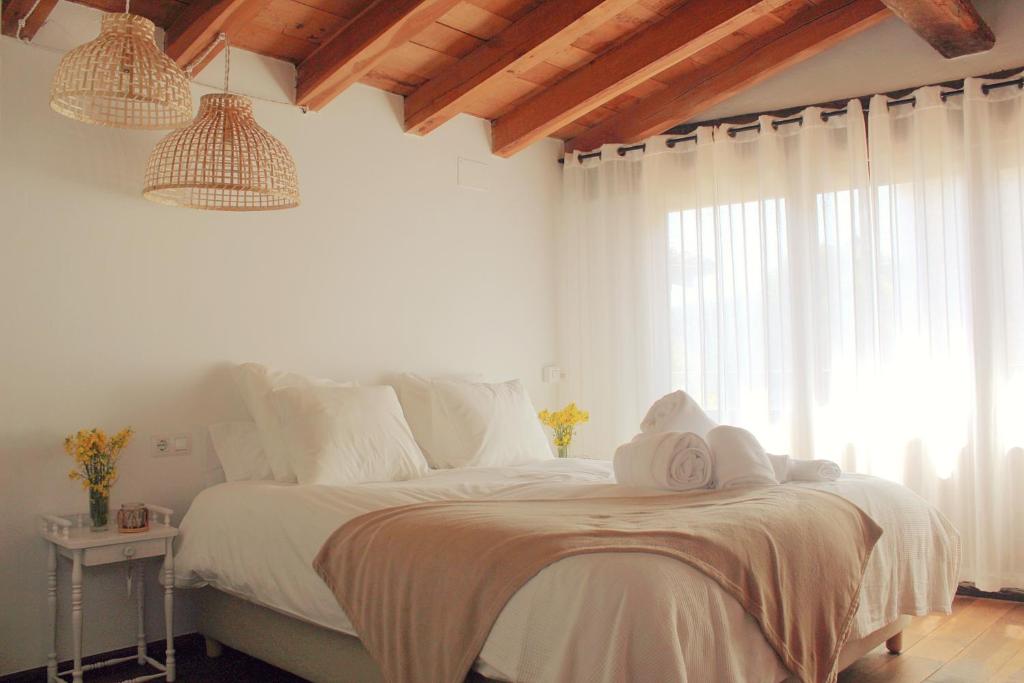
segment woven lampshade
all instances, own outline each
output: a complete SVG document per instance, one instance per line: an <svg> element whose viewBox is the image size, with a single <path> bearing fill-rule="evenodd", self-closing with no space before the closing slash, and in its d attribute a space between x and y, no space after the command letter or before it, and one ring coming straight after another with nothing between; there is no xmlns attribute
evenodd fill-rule
<svg viewBox="0 0 1024 683"><path fill-rule="evenodd" d="M62 59L52 82L50 105L54 111L76 120L99 125L137 129L165 129L178 127L190 122L192 115L192 103L188 76L157 47L154 38L155 25L144 17L123 13L103 15L100 35L94 40L70 51Z"/></svg>
<svg viewBox="0 0 1024 683"><path fill-rule="evenodd" d="M199 112L191 125L171 133L160 141L150 156L145 179L144 196L154 202L194 208L230 211L248 211L292 208L299 205L299 192L295 163L286 147L255 122L250 98L224 93L205 95L201 98Z"/></svg>

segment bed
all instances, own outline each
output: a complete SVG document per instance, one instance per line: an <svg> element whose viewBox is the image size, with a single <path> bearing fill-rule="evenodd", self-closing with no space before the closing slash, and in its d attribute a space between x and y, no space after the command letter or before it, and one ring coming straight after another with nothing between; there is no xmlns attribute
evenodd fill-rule
<svg viewBox="0 0 1024 683"><path fill-rule="evenodd" d="M379 674L338 603L312 568L312 561L324 540L345 521L372 510L411 503L457 498L600 497L618 495L652 495L656 492L615 485L610 462L562 458L523 466L436 471L421 479L343 487L297 485L263 481L231 482L210 487L197 496L183 522L175 561L177 586L205 589L200 604L200 628L214 655L221 642L312 680L379 681ZM519 590L498 618L474 667L477 676L504 681L552 681L571 680L786 681L789 674L740 605L703 574L687 566L685 582L679 582L677 561L650 554L572 556L549 566ZM894 650L907 616L949 611L955 591L959 557L959 536L937 511L904 487L871 477L848 475L833 483L795 484L834 492L859 506L885 530L868 563L852 634L840 660L843 667L886 640Z"/></svg>

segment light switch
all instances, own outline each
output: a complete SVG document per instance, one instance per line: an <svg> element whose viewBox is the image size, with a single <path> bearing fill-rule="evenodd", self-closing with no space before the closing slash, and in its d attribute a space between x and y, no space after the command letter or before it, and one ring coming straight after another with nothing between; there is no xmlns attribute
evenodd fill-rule
<svg viewBox="0 0 1024 683"><path fill-rule="evenodd" d="M191 448L191 437L188 435L176 435L173 440L173 447L174 455L189 455Z"/></svg>

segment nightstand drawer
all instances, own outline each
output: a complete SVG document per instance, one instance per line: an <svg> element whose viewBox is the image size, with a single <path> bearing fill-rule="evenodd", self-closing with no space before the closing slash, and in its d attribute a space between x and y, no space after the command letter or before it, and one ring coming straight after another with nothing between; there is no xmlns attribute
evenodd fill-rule
<svg viewBox="0 0 1024 683"><path fill-rule="evenodd" d="M129 542L89 548L85 549L83 555L83 565L92 566L125 561L131 559L139 559L164 555L166 550L166 539L151 539L134 542Z"/></svg>

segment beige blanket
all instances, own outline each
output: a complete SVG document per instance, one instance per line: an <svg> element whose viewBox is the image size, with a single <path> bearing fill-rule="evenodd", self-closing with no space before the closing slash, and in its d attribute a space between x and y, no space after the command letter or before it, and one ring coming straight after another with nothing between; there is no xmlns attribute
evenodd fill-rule
<svg viewBox="0 0 1024 683"><path fill-rule="evenodd" d="M834 682L839 651L845 643L856 608L864 566L882 530L856 506L833 494L787 486L629 498L541 500L442 501L383 509L354 518L329 536L314 561L314 568L331 589L389 682L457 683L465 678L500 612L512 595L540 570L562 558L586 553L637 552L666 555L697 568L722 586L757 621L768 643L801 682Z"/></svg>

